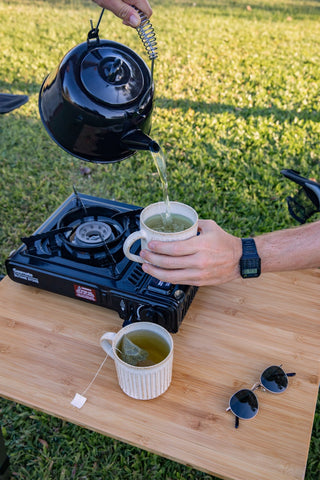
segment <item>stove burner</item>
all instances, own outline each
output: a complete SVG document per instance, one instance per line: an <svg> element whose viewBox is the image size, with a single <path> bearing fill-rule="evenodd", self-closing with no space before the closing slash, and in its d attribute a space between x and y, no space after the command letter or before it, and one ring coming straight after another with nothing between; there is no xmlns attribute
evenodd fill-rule
<svg viewBox="0 0 320 480"><path fill-rule="evenodd" d="M98 221L89 221L82 224L76 229L75 234L75 239L79 241L79 242L83 242L87 244L94 245L101 243L100 241L107 242L110 237L112 233L111 227L105 223Z"/></svg>
<svg viewBox="0 0 320 480"><path fill-rule="evenodd" d="M117 262L121 261L124 256L122 246L123 242L123 238L128 228L129 218L124 216L118 216L118 218L112 218L118 213L116 209L107 208L97 205L85 206L85 208L81 206L70 210L63 215L58 222L58 229L64 228L65 232L60 235L61 243L61 255L65 258L73 259L81 263L89 264L103 268L109 265L115 266Z"/></svg>

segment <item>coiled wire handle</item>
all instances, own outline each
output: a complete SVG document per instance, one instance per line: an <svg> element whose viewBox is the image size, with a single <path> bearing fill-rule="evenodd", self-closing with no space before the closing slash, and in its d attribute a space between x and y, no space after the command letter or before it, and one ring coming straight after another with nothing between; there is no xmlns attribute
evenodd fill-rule
<svg viewBox="0 0 320 480"><path fill-rule="evenodd" d="M140 17L141 21L140 25L136 29L141 40L144 46L151 61L151 74L153 78L154 60L158 57L157 44L155 32L153 27L150 21L144 13L135 7L134 7L137 11Z"/></svg>
<svg viewBox="0 0 320 480"><path fill-rule="evenodd" d="M140 37L150 59L150 60L154 60L158 57L156 36L154 29L150 21L142 11L137 10L141 20L140 25L136 29Z"/></svg>

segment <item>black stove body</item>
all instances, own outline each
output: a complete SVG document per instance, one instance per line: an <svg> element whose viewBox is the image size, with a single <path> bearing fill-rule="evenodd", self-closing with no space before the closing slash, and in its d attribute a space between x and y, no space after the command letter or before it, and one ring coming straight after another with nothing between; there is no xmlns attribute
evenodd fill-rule
<svg viewBox="0 0 320 480"><path fill-rule="evenodd" d="M29 237L22 238L23 244L9 256L6 262L7 275L15 282L29 285L108 308L117 311L124 324L140 321L148 321L159 324L172 333L176 333L197 291L197 287L164 283L144 273L140 265L127 259L123 252L123 242L128 235L139 228L139 220L141 208L131 205L81 194L75 192ZM132 248L133 253L138 253L140 248L138 241Z"/></svg>

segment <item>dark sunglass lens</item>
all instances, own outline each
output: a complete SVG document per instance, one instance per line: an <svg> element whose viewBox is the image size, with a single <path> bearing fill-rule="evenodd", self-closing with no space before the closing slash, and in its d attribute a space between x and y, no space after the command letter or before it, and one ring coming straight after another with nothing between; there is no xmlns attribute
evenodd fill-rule
<svg viewBox="0 0 320 480"><path fill-rule="evenodd" d="M277 366L270 366L262 373L261 378L261 383L265 388L271 392L276 393L280 393L286 390L288 383L288 379L286 374L281 367Z"/></svg>
<svg viewBox="0 0 320 480"><path fill-rule="evenodd" d="M237 392L231 397L230 402L230 408L233 413L238 417L242 419L248 419L252 418L257 414L258 410L258 401L256 395L252 391L247 389L244 389Z"/></svg>

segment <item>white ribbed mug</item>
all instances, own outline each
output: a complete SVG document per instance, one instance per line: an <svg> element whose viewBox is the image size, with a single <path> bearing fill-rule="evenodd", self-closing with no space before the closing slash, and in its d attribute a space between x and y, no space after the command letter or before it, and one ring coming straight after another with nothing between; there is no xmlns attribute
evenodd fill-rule
<svg viewBox="0 0 320 480"><path fill-rule="evenodd" d="M173 341L172 337L168 331L160 325L149 322L136 322L126 326L116 333L114 332L105 332L100 339L100 344L104 351L114 360L119 384L124 393L133 398L143 400L147 400L158 397L166 391L170 385L172 378L173 350ZM138 330L150 331L162 337L167 343L169 347L169 352L165 359L158 363L151 366L137 366L131 365L123 361L117 354L117 346L124 335Z"/></svg>
<svg viewBox="0 0 320 480"><path fill-rule="evenodd" d="M178 214L186 217L193 223L190 227L182 231L174 232L165 232L154 230L147 226L145 222L151 217L155 215L163 215L166 211L166 204L163 202L154 203L149 205L143 209L140 215L140 230L130 234L125 241L123 247L123 251L127 258L133 261L141 263L147 262L141 257L130 252L130 249L136 241L141 240L141 249L148 249L148 243L152 240L158 240L167 242L185 240L197 235L198 227L198 213L191 207L182 203L173 201L169 203L170 212L173 214Z"/></svg>

